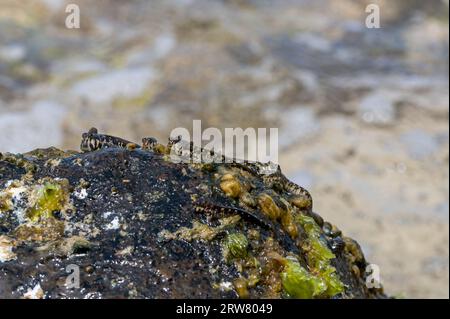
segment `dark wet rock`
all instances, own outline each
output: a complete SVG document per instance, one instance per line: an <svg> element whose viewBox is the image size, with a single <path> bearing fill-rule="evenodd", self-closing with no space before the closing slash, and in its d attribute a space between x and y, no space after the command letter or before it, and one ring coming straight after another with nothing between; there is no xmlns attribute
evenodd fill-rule
<svg viewBox="0 0 450 319"><path fill-rule="evenodd" d="M260 176L254 176L247 171L228 164L174 164L165 155L143 150L106 149L88 153L66 152L51 148L36 150L22 155L0 154L0 298L225 298L250 297L379 298L385 297L381 289L366 289L365 259L357 243L346 237L333 238L316 223L319 216L307 209L292 207L286 199L292 195L266 185ZM80 270L80 288L69 288L67 279L73 267Z"/></svg>

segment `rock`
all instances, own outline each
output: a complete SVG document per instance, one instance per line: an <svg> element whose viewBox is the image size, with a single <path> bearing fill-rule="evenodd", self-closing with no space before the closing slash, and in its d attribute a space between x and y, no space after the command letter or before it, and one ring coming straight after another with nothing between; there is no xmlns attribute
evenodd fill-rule
<svg viewBox="0 0 450 319"><path fill-rule="evenodd" d="M315 298L385 298L382 289L368 289L365 285L365 260L356 242L344 236L346 241L324 232L308 208L298 208L289 204L289 194L265 182L260 176L229 164L175 164L164 155L147 150L111 148L86 153L66 152L51 148L15 155L0 153L0 218L2 251L7 258L0 259L0 298L235 298L239 297L260 298L300 297ZM218 185L226 176L241 186L232 198L226 196ZM67 285L69 275L75 267L79 272L79 288ZM264 198L264 207L256 208L263 203L248 198Z"/></svg>

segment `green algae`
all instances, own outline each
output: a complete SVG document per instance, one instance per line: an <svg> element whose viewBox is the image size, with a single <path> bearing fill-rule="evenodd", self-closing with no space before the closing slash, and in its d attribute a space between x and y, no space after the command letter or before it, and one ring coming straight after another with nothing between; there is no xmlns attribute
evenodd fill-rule
<svg viewBox="0 0 450 319"><path fill-rule="evenodd" d="M281 274L282 285L288 297L302 299L310 299L314 297L323 295L327 291L327 286L325 282L319 278L311 274L304 268L300 264L294 257L287 257L284 261L284 268Z"/></svg>
<svg viewBox="0 0 450 319"><path fill-rule="evenodd" d="M54 218L49 218L43 220L38 223L27 223L19 225L13 232L14 237L18 240L22 242L45 242L58 240L64 235L65 223Z"/></svg>
<svg viewBox="0 0 450 319"><path fill-rule="evenodd" d="M232 233L228 234L224 241L223 246L224 256L226 260L229 260L237 258L244 258L248 255L247 248L249 243L245 235L241 233Z"/></svg>
<svg viewBox="0 0 450 319"><path fill-rule="evenodd" d="M38 221L42 218L53 218L53 212L62 210L67 202L68 198L67 191L62 183L57 183L45 182L37 191L35 204L27 211L27 216L30 220L34 222Z"/></svg>
<svg viewBox="0 0 450 319"><path fill-rule="evenodd" d="M321 229L315 222L313 218L300 214L298 217L298 221L305 231L307 235L307 238L304 244L303 248L306 252L307 262L308 266L313 274L325 284L326 288L323 295L326 297L332 297L344 291L344 286L336 273L336 269L332 266L330 261L336 257L321 238Z"/></svg>

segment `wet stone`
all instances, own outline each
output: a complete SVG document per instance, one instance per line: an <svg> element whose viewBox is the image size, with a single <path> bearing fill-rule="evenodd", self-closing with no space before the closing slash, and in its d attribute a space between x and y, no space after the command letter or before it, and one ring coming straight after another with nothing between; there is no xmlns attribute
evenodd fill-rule
<svg viewBox="0 0 450 319"><path fill-rule="evenodd" d="M198 165L172 163L165 155L142 149L131 150L113 147L85 153L65 152L52 148L35 150L22 156L9 154L0 158L0 231L2 257L0 261L0 298L20 297L39 298L235 298L244 296L255 298L313 297L318 298L385 298L382 290L366 289L363 278L354 278L354 257L346 252L341 243L322 241L326 234L322 229L323 221L317 214L316 218L302 217L309 213L290 205L286 199L288 194L282 190L271 189L262 178L226 164L220 164L204 169ZM243 196L255 198L262 194L272 194L279 216L269 221L260 208L248 206ZM240 180L248 192L229 197L219 186L225 179L217 177L220 173L231 180ZM68 289L65 285L66 267L79 267L81 276L80 289ZM315 274L313 255L320 259L327 272ZM308 247L303 247L298 235L307 237ZM319 289L302 292L303 287L310 289L310 285L318 285ZM334 255L325 245L329 245L340 254ZM227 289L222 289L225 282L234 283ZM295 273L288 269L290 264L295 264ZM300 231L292 232L293 226ZM35 169L26 171L31 165Z"/></svg>

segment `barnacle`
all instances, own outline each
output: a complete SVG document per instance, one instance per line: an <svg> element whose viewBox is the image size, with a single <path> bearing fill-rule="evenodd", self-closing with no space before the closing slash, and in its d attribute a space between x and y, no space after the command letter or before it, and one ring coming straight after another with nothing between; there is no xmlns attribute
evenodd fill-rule
<svg viewBox="0 0 450 319"><path fill-rule="evenodd" d="M231 174L225 174L221 179L220 186L223 192L228 196L232 198L238 198L242 192L242 188L241 184L237 178Z"/></svg>
<svg viewBox="0 0 450 319"><path fill-rule="evenodd" d="M345 243L345 250L348 254L349 255L352 262L359 263L364 263L365 259L363 253L359 244L354 240L348 237L345 236L342 238Z"/></svg>
<svg viewBox="0 0 450 319"><path fill-rule="evenodd" d="M289 202L300 209L307 209L311 207L312 205L311 199L307 196L303 195L293 195L289 197Z"/></svg>
<svg viewBox="0 0 450 319"><path fill-rule="evenodd" d="M296 238L298 235L298 230L294 217L292 213L288 211L289 212L286 212L282 215L281 222L282 225L284 230L289 234L291 238Z"/></svg>
<svg viewBox="0 0 450 319"><path fill-rule="evenodd" d="M281 202L284 206L286 208L282 211L281 222L282 225L284 230L289 234L291 238L297 238L298 234L298 228L297 224L295 220L295 214L294 210L287 201L283 198L281 198Z"/></svg>
<svg viewBox="0 0 450 319"><path fill-rule="evenodd" d="M295 239L298 235L298 230L297 225L295 221L294 214L291 208L287 202L282 199L280 200L280 204L285 207L280 208L272 197L269 194L263 193L258 197L258 203L261 210L266 215L272 220L280 222L284 230L288 233L291 238Z"/></svg>
<svg viewBox="0 0 450 319"><path fill-rule="evenodd" d="M271 196L265 193L262 193L258 198L258 202L259 206L264 214L268 216L269 218L273 220L277 220L280 218L281 214L281 209L277 206L275 202Z"/></svg>

